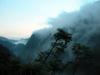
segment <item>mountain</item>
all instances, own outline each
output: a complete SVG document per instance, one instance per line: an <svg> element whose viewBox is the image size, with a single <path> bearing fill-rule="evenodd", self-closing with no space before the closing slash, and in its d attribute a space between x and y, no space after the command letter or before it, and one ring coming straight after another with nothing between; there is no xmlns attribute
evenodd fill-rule
<svg viewBox="0 0 100 75"><path fill-rule="evenodd" d="M100 11L100 1L93 3L82 8L79 12L71 13L72 14L68 13L71 15L67 15L69 14L65 12L61 14L60 15L60 16L51 20L49 23L53 26L52 28L48 29L41 30L34 33L32 35L29 39L27 43L21 53L22 53L22 59L23 59L28 62L29 61L30 61L36 57L40 51L44 51L49 49L51 47L51 43L53 40L53 34L56 33L56 29L59 28L61 28L72 33L73 37L73 42L79 42L83 44L85 44L95 49L95 53L98 53L98 57L100 52L99 53L100 46L99 48L100 42L99 43L100 39L100 31L99 33L100 25L100 19L99 15ZM69 52L71 51L67 52L71 54L68 54L70 59L71 58L72 58L71 52ZM67 54L63 55L66 57ZM66 20L70 19L69 20L69 21ZM94 9L95 11L92 10ZM77 16L74 16L75 15ZM60 26L61 25L63 26Z"/></svg>
<svg viewBox="0 0 100 75"><path fill-rule="evenodd" d="M10 51L17 56L19 56L20 53L21 53L21 51L23 50L24 46L25 43L28 39L23 39L21 43L21 40L13 40L13 39L9 39L4 37L0 37L0 45L2 45L8 48ZM20 42L19 42L20 41ZM24 42L25 41L25 42ZM24 43L23 42L24 42Z"/></svg>
<svg viewBox="0 0 100 75"><path fill-rule="evenodd" d="M47 50L51 48L51 43L54 41L53 34L55 34L57 30L57 28L61 28L66 31L69 31L71 34L72 32L73 42L79 42L88 46L92 47L95 51L95 52L98 56L99 58L100 48L100 41L99 43L100 39L99 40L100 36L100 31L99 33L100 25L100 15L99 17L100 9L100 1L93 3L84 7L78 12L72 13L68 13L64 12L57 17L58 18L51 18L53 19L49 20L49 24L52 25L52 28L49 28L37 31L32 34L30 38L26 39L15 40L9 39L2 37L0 37L0 44L4 45L6 47L12 51L13 53L19 57L25 62L27 61L28 62L32 60L37 57L38 54L42 51L49 51ZM68 58L73 58L70 49L69 50L68 49L64 55L65 59L68 54ZM94 8L94 12L93 10Z"/></svg>
<svg viewBox="0 0 100 75"><path fill-rule="evenodd" d="M74 36L73 36L75 39L76 40L79 42L81 42L90 46L96 50L94 51L99 51L100 49L100 45L99 47L100 43L99 41L100 41L99 37L100 39L100 30L99 32L100 26L100 15L99 17L100 10L100 6L99 8L100 4L100 1L98 1L92 4L88 5L81 10L79 14L79 17L76 23L72 28L72 32Z"/></svg>
<svg viewBox="0 0 100 75"><path fill-rule="evenodd" d="M73 13L70 14L72 15L67 15L69 14L65 12L60 15L56 18L52 19L51 23L49 24L53 24L54 27L56 27L58 23L59 24L63 26L61 27L65 30L69 29L67 30L69 31L73 34L73 38L75 42L80 42L84 44L86 44L94 48L99 50L100 48L99 46L100 44L99 40L100 41L99 37L100 39L100 30L99 32L100 26L100 14L99 16L100 10L100 1L98 1L93 3L92 3L85 6L81 8L81 10L77 12ZM70 21L68 21L70 17L71 18L73 19L70 19ZM77 15L75 16L73 17L73 15ZM70 22L72 23L69 23Z"/></svg>
<svg viewBox="0 0 100 75"><path fill-rule="evenodd" d="M35 58L38 54L39 53L42 51L46 51L49 47L50 49L52 36L51 30L52 31L51 29L44 29L42 30L41 30L34 32L30 38L29 39L23 50L20 55L22 56L19 56L23 58L21 59L25 59L22 61L27 61L28 63L29 59L31 60Z"/></svg>
<svg viewBox="0 0 100 75"><path fill-rule="evenodd" d="M4 45L6 47L11 50L12 50L15 45L16 44L11 43L13 42L10 42L14 40L10 40L6 38L2 37L0 37L0 44Z"/></svg>

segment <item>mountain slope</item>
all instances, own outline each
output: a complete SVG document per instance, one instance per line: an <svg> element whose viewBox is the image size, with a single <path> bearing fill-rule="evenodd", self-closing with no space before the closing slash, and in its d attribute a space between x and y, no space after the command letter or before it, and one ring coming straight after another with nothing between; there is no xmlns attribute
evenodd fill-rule
<svg viewBox="0 0 100 75"><path fill-rule="evenodd" d="M72 33L74 42L79 42L83 44L85 44L89 46L90 46L95 49L95 51L99 56L100 50L99 52L100 48L100 41L99 43L100 39L99 40L100 36L100 31L99 33L100 25L100 15L99 17L100 9L100 1L99 1L97 2L96 2L92 4L88 5L78 12L74 13L71 13L71 15L67 15L67 13L64 13L58 17L54 19L53 18L51 22L50 23L50 24L55 24L51 26L55 26L53 28L47 29L45 31L45 29L41 31L38 31L32 35L22 52L22 60L23 58L27 61L30 61L36 57L40 51L48 50L51 46L51 42L53 41L53 34L56 33L56 28L63 28L66 32L67 30ZM69 53L71 54L67 54L70 56L71 59L72 56L70 51ZM70 21L67 21L69 17L71 17L73 18L70 18ZM73 17L73 15L77 15L75 16ZM64 56L66 57L66 53ZM92 10L95 9L95 11ZM56 26L58 24L60 25ZM61 25L63 26L58 26ZM74 20L76 21L73 21ZM53 23L52 22L53 20Z"/></svg>

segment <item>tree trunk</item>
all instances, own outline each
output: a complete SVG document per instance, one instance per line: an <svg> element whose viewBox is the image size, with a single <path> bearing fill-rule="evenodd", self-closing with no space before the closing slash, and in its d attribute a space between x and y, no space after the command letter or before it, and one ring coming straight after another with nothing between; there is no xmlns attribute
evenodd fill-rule
<svg viewBox="0 0 100 75"><path fill-rule="evenodd" d="M54 44L46 58L44 59L43 63L45 63L53 51L53 50L55 47L55 46ZM58 40L54 41L57 42L57 41Z"/></svg>

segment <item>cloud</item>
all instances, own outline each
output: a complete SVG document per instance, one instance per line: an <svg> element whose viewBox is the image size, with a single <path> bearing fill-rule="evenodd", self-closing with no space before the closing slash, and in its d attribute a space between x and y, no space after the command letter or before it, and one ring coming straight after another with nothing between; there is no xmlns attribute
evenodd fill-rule
<svg viewBox="0 0 100 75"><path fill-rule="evenodd" d="M100 1L96 1L98 2L91 3L83 7L79 12L69 13L64 12L57 17L49 20L49 22L52 26L60 28L59 27L66 29L64 30L69 29L73 34L74 39L78 41L79 42L87 44L87 45L91 45L93 47L97 49L99 48L100 49L99 45L100 45L99 41L100 35L99 28L100 30L100 14L99 16L100 10Z"/></svg>

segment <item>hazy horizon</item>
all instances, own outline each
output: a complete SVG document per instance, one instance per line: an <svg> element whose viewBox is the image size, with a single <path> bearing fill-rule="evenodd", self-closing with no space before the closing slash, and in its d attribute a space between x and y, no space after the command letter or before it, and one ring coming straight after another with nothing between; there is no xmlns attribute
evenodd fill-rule
<svg viewBox="0 0 100 75"><path fill-rule="evenodd" d="M13 37L20 38L25 37L29 37L32 33L33 32L40 29L47 28L49 27L47 23L48 18L52 17L56 17L58 15L62 12L64 11L69 13L72 12L78 11L80 10L82 6L84 6L89 3L96 1L98 0L58 0L60 1L56 0L41 0L43 1L39 0L0 0L0 12L1 10L0 15L0 36L8 37L12 38Z"/></svg>

